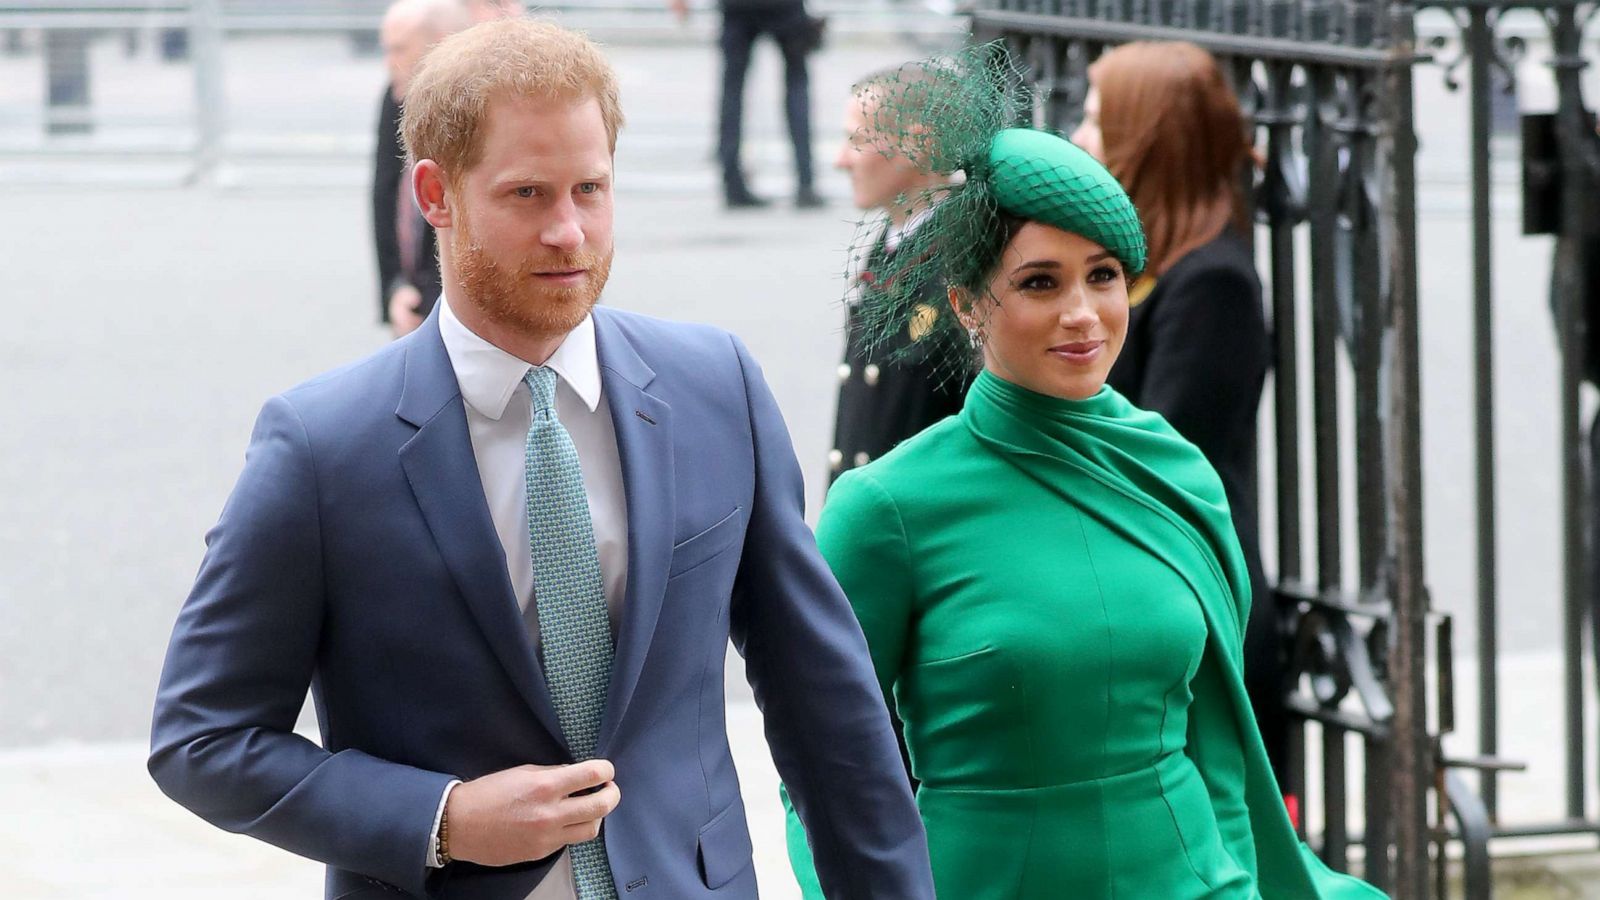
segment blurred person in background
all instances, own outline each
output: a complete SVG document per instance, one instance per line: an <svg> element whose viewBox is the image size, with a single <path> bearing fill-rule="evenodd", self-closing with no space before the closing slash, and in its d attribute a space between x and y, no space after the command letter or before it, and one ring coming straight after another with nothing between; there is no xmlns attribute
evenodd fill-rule
<svg viewBox="0 0 1600 900"><path fill-rule="evenodd" d="M1565 179L1574 176L1563 167L1560 151L1557 113L1524 113L1523 152L1535 155L1524 160L1524 234L1551 234L1555 237L1549 301L1558 343L1563 339L1561 295L1562 280L1570 277L1577 293L1574 310L1583 323L1578 348L1582 355L1582 380L1600 388L1600 218L1590 217L1577 234L1566 234L1563 216ZM1600 647L1600 411L1596 412L1588 427L1588 488L1590 500L1586 521L1592 637ZM1600 196L1600 170L1581 169L1576 174L1583 193L1592 198ZM1600 125L1596 125L1595 139L1600 147ZM1596 114L1585 111L1584 115L1594 122ZM1539 182L1532 180L1537 171Z"/></svg>
<svg viewBox="0 0 1600 900"><path fill-rule="evenodd" d="M803 517L803 481L781 414L757 364L737 337L710 326L664 321L601 304L614 256L614 155L623 117L615 70L590 40L553 24L519 19L480 23L430 50L407 90L403 127L419 206L438 235L445 292L422 327L363 359L272 397L261 410L239 480L208 540L200 571L175 625L156 700L149 768L160 787L207 821L325 863L327 898L429 897L456 900L571 900L755 898L752 846L727 733L724 685L730 639L744 658L775 764L818 843L817 869L833 900L933 900L927 848L861 632ZM316 705L320 743L293 731L309 689Z"/></svg>
<svg viewBox="0 0 1600 900"><path fill-rule="evenodd" d="M380 41L389 78L380 103L372 193L372 216L379 285L379 321L389 324L395 337L405 335L419 326L439 296L440 282L433 231L427 227L412 196L409 173L398 133L404 96L416 66L430 46L492 12L496 4L482 0L398 0L387 9L380 30Z"/></svg>
<svg viewBox="0 0 1600 900"><path fill-rule="evenodd" d="M808 55L820 45L820 20L808 15L803 0L719 0L722 17L719 44L723 66L720 93L718 155L722 174L725 204L730 210L767 207L770 202L751 191L741 163L742 128L744 91L754 42L765 33L775 41L783 57L785 77L784 110L791 139L796 177L795 207L802 209L821 208L826 202L815 190L812 162ZM688 16L688 0L669 0L669 5L681 21Z"/></svg>
<svg viewBox="0 0 1600 900"><path fill-rule="evenodd" d="M882 456L900 442L961 409L968 373L944 370L925 338L945 298L945 285L930 277L921 289L927 310L890 340L870 342L861 321L862 309L885 266L925 219L950 183L950 174L931 171L916 158L915 148L898 146L873 125L884 102L903 102L906 92L923 89L927 82L912 82L898 69L871 74L856 85L843 113L845 138L834 164L849 176L854 205L863 212L883 214L866 226L873 231L865 258L852 265L844 361L838 367L839 386L833 448L829 455L829 485L842 473Z"/></svg>
<svg viewBox="0 0 1600 900"><path fill-rule="evenodd" d="M1244 647L1246 685L1278 783L1285 786L1289 724L1283 702L1286 648L1261 562L1257 500L1257 414L1272 353L1250 239L1245 174L1255 158L1246 123L1233 92L1211 54L1188 42L1137 42L1110 49L1091 66L1083 122L1071 139L1103 162L1127 189L1140 215L1150 245L1147 272L1130 290L1131 309L1125 346L1109 376L1109 383L1136 406L1159 413L1184 437L1195 444L1220 475L1247 565L1254 600ZM1289 797L1291 815L1298 815L1298 799Z"/></svg>

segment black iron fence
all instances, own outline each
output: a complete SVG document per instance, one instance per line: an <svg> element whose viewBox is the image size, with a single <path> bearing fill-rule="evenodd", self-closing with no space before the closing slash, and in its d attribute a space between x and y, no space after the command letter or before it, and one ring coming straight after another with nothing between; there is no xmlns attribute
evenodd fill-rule
<svg viewBox="0 0 1600 900"><path fill-rule="evenodd" d="M1585 799L1585 751L1600 744L1589 739L1584 720L1584 629L1600 627L1593 595L1591 534L1597 511L1580 410L1582 381L1595 381L1595 365L1600 362L1589 326L1589 306L1597 301L1595 260L1581 251L1600 231L1600 137L1582 96L1581 73L1588 64L1581 50L1585 27L1594 20L1600 5L1572 0L1533 3L1444 1L1424 3L1424 8L1446 11L1459 30L1456 55L1446 58L1446 77L1455 88L1455 67L1466 64L1471 137L1474 352L1479 362L1475 384L1477 545L1478 719L1482 810L1474 810L1464 799L1459 805L1482 820L1462 824L1492 836L1520 837L1559 834L1595 834L1599 826ZM1559 338L1560 373L1558 401L1560 416L1562 557L1562 695L1566 776L1563 818L1504 826L1497 824L1498 781L1493 763L1500 737L1496 638L1501 578L1497 548L1494 362L1495 321L1493 251L1490 227L1491 110L1496 94L1515 90L1523 39L1502 34L1500 27L1509 13L1532 14L1548 32L1556 95L1555 111L1524 117L1524 231L1557 236L1550 298ZM1454 783L1457 796L1466 791Z"/></svg>
<svg viewBox="0 0 1600 900"><path fill-rule="evenodd" d="M1585 535L1590 507L1578 400L1590 339L1585 314L1592 256L1577 249L1600 217L1600 141L1581 98L1582 31L1600 6L1592 0L1427 0L1421 6L1445 11L1461 29L1448 48L1418 45L1415 2L1366 0L986 0L973 12L976 39L1003 38L1043 95L1036 118L1069 131L1081 113L1089 65L1107 46L1135 40L1188 40L1210 49L1230 71L1265 158L1254 193L1277 352L1272 393L1276 605L1292 655L1287 703L1304 726L1295 730L1291 788L1304 797L1308 757L1320 764L1308 837L1328 864L1343 870L1359 860L1364 877L1400 898L1444 897L1447 850L1459 853L1461 887L1468 898L1490 897L1490 838L1600 831L1584 800L1585 738L1584 629L1593 625ZM1494 348L1489 165L1494 92L1512 84L1520 42L1496 33L1503 13L1512 8L1537 11L1549 30L1558 107L1547 119L1530 119L1529 132L1544 136L1549 158L1528 161L1539 190L1527 210L1559 238L1552 302L1561 337L1565 736L1568 748L1566 814L1560 821L1502 828L1495 823L1497 771L1518 765L1497 758L1497 743ZM1424 579L1417 271L1416 153L1413 77L1453 78L1466 64L1470 112L1477 546L1478 753L1466 759L1447 756L1441 740L1454 726L1453 622L1433 609ZM1363 774L1361 830L1352 829L1347 748L1358 745ZM1459 47L1459 56L1438 67L1429 53Z"/></svg>

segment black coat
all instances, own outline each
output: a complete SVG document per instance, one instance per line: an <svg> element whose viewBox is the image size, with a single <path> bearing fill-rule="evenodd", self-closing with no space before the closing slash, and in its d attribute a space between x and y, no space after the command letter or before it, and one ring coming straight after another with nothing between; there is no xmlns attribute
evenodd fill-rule
<svg viewBox="0 0 1600 900"><path fill-rule="evenodd" d="M379 319L386 324L389 320L388 300L399 284L409 284L417 288L423 298L418 313L426 316L436 301L441 289L433 229L425 223L420 224L417 231L416 265L412 271L403 271L396 220L400 180L406 168L405 153L400 140L399 129L403 105L393 98L390 87L386 85L380 107L371 197L374 240L379 279Z"/></svg>
<svg viewBox="0 0 1600 900"><path fill-rule="evenodd" d="M1248 568L1254 597L1245 648L1246 681L1275 771L1283 776L1288 728L1281 701L1284 646L1276 628L1260 554L1257 496L1257 422L1264 381L1273 357L1264 311L1262 288L1248 243L1231 230L1183 256L1162 275L1149 295L1130 312L1126 341L1107 381L1135 405L1161 414L1179 433L1199 448L1221 477Z"/></svg>
<svg viewBox="0 0 1600 900"><path fill-rule="evenodd" d="M905 439L961 409L970 379L939 365L932 341L925 345L914 339L909 328L890 342L869 349L860 326L860 302L849 305L846 352L839 370L840 381L833 450L830 454L829 484L843 472L883 455ZM861 292L870 291L873 271L887 256L881 235L861 275ZM922 288L926 303L936 310L948 305L944 286L931 282Z"/></svg>

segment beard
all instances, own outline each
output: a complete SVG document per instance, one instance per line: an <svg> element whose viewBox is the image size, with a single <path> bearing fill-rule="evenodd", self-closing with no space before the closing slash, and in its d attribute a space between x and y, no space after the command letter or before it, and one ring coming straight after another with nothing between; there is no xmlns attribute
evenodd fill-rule
<svg viewBox="0 0 1600 900"><path fill-rule="evenodd" d="M455 271L468 301L491 321L525 336L542 338L564 335L578 325L596 304L608 279L614 251L567 253L557 252L521 260L514 268L497 261L474 239L463 217L450 238ZM541 285L540 271L584 270L582 282L571 285Z"/></svg>

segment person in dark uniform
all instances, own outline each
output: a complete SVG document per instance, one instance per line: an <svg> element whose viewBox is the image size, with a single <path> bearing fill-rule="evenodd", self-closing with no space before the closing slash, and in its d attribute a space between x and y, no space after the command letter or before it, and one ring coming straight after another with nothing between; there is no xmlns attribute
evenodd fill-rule
<svg viewBox="0 0 1600 900"><path fill-rule="evenodd" d="M876 105L884 101L888 83L899 74L885 71L858 83L845 109L845 138L834 165L849 175L854 205L863 210L881 210L886 217L856 273L850 294L845 357L837 370L840 384L836 415L834 447L829 456L829 485L843 472L871 461L930 425L960 410L968 381L967 372L953 372L941 365L939 355L920 345L938 311L946 307L946 286L932 279L921 288L929 309L924 319L913 318L907 329L884 341L874 340L861 323L862 299L875 288L876 273L927 215L937 188L948 183L948 176L929 172L875 134L871 125Z"/></svg>
<svg viewBox="0 0 1600 900"><path fill-rule="evenodd" d="M1254 598L1244 649L1246 687L1277 779L1285 785L1290 722L1284 705L1286 649L1261 561L1257 499L1257 414L1272 355L1259 279L1252 256L1244 188L1238 175L1255 156L1236 98L1209 52L1185 42L1138 42L1107 51L1092 67L1084 120L1071 139L1103 161L1128 189L1147 229L1150 251L1146 274L1130 291L1131 312L1126 343L1108 382L1135 405L1159 413L1202 452L1221 477L1245 558ZM1291 814L1297 814L1298 798L1288 797Z"/></svg>

